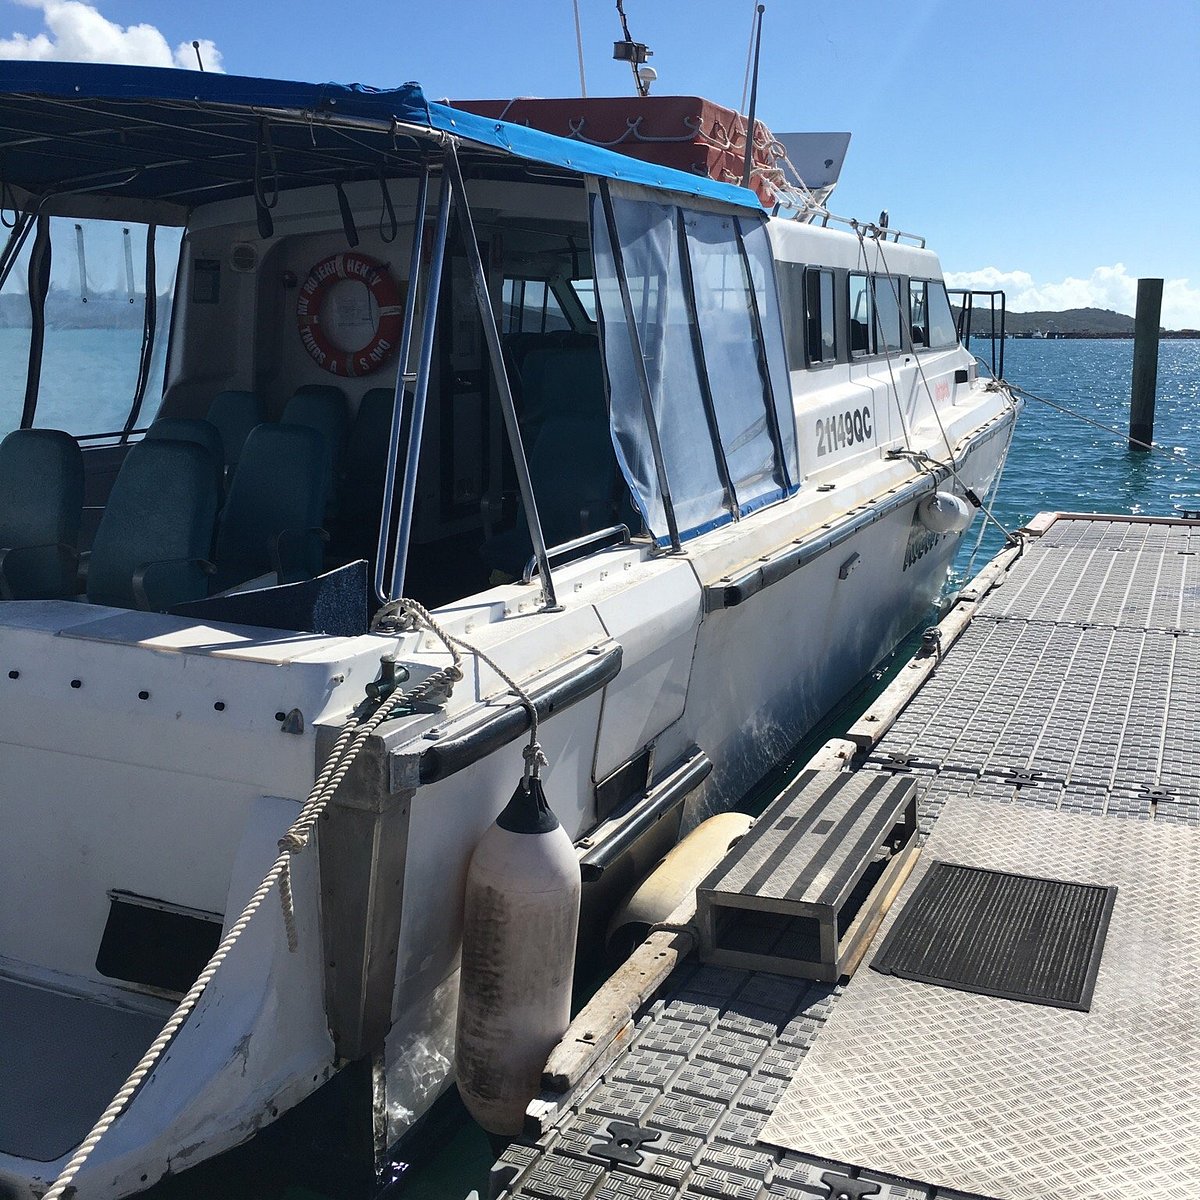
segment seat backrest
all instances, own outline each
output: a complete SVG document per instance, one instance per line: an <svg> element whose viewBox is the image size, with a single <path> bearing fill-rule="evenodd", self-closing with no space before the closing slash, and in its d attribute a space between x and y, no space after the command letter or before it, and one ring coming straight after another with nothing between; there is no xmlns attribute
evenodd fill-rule
<svg viewBox="0 0 1200 1200"><path fill-rule="evenodd" d="M339 518L345 526L364 524L377 527L380 510L395 399L394 389L375 388L367 391L362 398L348 437L338 484Z"/></svg>
<svg viewBox="0 0 1200 1200"><path fill-rule="evenodd" d="M212 457L217 468L219 480L223 488L225 457L221 433L215 424L206 419L176 418L159 418L146 429L145 438L153 440L164 439L193 442L204 447Z"/></svg>
<svg viewBox="0 0 1200 1200"><path fill-rule="evenodd" d="M322 526L328 489L326 442L318 431L303 424L266 424L258 426L246 440L239 466L231 482L218 528L213 591L223 590L274 570L273 545L283 533L301 536ZM307 565L312 576L321 572L319 548Z"/></svg>
<svg viewBox="0 0 1200 1200"><path fill-rule="evenodd" d="M333 470L338 469L344 449L349 428L349 406L344 392L334 385L310 384L299 386L288 401L280 418L282 424L303 425L317 430L323 436L329 449Z"/></svg>
<svg viewBox="0 0 1200 1200"><path fill-rule="evenodd" d="M74 548L78 546L83 502L84 474L82 455L76 440L63 431L48 429L19 429L8 434L0 444L0 549L50 547L61 544ZM75 566L56 552L48 552L22 556L20 566L6 572L8 589L18 598L52 598L68 595L74 590Z"/></svg>
<svg viewBox="0 0 1200 1200"><path fill-rule="evenodd" d="M171 578L155 587L155 608L164 609L176 603L199 598L204 592L204 576L191 564L210 557L218 500L217 467L210 452L196 442L153 438L133 445L124 459L96 533L87 572L87 597L93 603L129 608L139 607L134 580L148 564L181 564L165 572Z"/></svg>
<svg viewBox="0 0 1200 1200"><path fill-rule="evenodd" d="M227 390L219 393L212 401L206 419L217 428L221 438L226 469L231 472L236 467L245 441L251 430L266 420L265 406L262 401L254 392L242 390Z"/></svg>

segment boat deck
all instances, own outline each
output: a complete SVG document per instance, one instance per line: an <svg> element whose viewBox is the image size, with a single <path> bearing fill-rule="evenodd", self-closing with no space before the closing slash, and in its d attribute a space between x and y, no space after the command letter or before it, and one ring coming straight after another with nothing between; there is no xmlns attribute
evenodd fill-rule
<svg viewBox="0 0 1200 1200"><path fill-rule="evenodd" d="M511 1145L493 1169L492 1195L545 1200L672 1200L676 1197L928 1199L970 1196L1023 1200L1054 1194L1089 1200L1134 1193L1184 1199L1200 1190L1200 735L1200 522L1047 515L1033 522L1021 548L1004 552L942 622L942 655L915 659L844 739L828 745L813 764L827 766L854 751L853 769L902 775L917 780L921 854L860 968L848 983L832 985L685 960L574 1090L544 1105L546 1130L536 1142ZM1092 964L1095 985L1088 1011L942 986L868 968L936 861L1115 890L1110 925Z"/></svg>

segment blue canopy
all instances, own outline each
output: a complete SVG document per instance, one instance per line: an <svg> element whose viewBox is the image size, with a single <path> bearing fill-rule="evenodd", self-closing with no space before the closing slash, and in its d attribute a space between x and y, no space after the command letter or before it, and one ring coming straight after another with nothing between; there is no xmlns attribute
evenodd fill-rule
<svg viewBox="0 0 1200 1200"><path fill-rule="evenodd" d="M463 138L463 152L484 151L493 162L525 160L577 174L596 175L762 210L753 191L631 158L596 146L427 101L416 82L389 89L329 83L312 84L173 69L91 64L0 61L0 194L11 186L31 192L86 190L107 195L163 201L187 207L251 194L256 187L283 189L409 173L429 146L424 129Z"/></svg>

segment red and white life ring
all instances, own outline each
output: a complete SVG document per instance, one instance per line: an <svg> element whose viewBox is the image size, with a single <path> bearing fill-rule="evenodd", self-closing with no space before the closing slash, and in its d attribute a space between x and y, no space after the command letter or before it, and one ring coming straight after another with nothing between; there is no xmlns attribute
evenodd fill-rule
<svg viewBox="0 0 1200 1200"><path fill-rule="evenodd" d="M339 253L325 259L315 265L300 288L297 304L297 324L301 340L309 354L320 367L336 375L349 377L367 375L379 369L395 351L401 335L403 316L400 291L382 263L358 253ZM374 334L365 345L357 349L345 350L334 345L323 326L322 307L331 288L342 280L360 281L368 288L377 306L378 320Z"/></svg>

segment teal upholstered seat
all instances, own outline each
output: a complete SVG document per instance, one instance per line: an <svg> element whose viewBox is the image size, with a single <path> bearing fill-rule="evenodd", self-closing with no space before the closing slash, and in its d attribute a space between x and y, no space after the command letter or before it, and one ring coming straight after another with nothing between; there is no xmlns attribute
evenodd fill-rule
<svg viewBox="0 0 1200 1200"><path fill-rule="evenodd" d="M116 479L94 539L87 574L87 598L94 603L159 611L205 595L218 498L217 467L210 452L195 442L153 438L131 446Z"/></svg>
<svg viewBox="0 0 1200 1200"><path fill-rule="evenodd" d="M531 352L526 361L527 367L542 355L536 376L526 373L537 392L524 398L543 414L527 454L537 508L547 546L555 546L611 524L616 520L618 487L617 468L611 440L598 352L590 347ZM514 528L490 538L481 551L486 564L515 577L533 552L522 510Z"/></svg>
<svg viewBox="0 0 1200 1200"><path fill-rule="evenodd" d="M204 447L212 457L217 470L222 491L224 484L225 455L222 438L218 427L208 420L183 418L160 418L152 423L146 431L145 438L152 440L166 439L193 442Z"/></svg>
<svg viewBox="0 0 1200 1200"><path fill-rule="evenodd" d="M375 388L366 392L362 398L348 437L338 482L338 505L337 544L342 557L375 557L394 403L394 391L389 388Z"/></svg>
<svg viewBox="0 0 1200 1200"><path fill-rule="evenodd" d="M0 596L11 599L39 599L64 597L73 594L77 568L77 550L82 515L84 472L79 444L66 432L47 429L23 429L10 432L0 443Z"/></svg>
<svg viewBox="0 0 1200 1200"><path fill-rule="evenodd" d="M216 544L216 570L212 590L219 591L269 573L276 572L281 583L316 576L321 571L325 534L322 525L328 486L326 445L320 433L306 425L267 424L254 429L247 439L221 515Z"/></svg>
<svg viewBox="0 0 1200 1200"><path fill-rule="evenodd" d="M236 467L245 441L251 430L266 420L265 406L262 401L254 392L243 390L227 390L219 393L212 401L207 416L208 421L216 427L221 437L226 471L231 474Z"/></svg>
<svg viewBox="0 0 1200 1200"><path fill-rule="evenodd" d="M341 389L333 385L312 384L299 387L288 401L280 419L280 424L305 426L319 431L327 448L328 458L328 499L335 499L334 484L339 475L349 429L349 410L347 398Z"/></svg>

